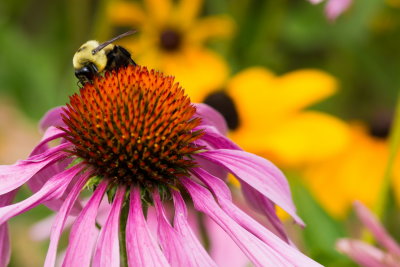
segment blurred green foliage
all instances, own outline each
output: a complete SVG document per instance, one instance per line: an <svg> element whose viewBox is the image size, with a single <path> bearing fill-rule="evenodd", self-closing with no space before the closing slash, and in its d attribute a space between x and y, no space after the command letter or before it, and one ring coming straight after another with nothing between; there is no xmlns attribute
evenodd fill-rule
<svg viewBox="0 0 400 267"><path fill-rule="evenodd" d="M400 10L386 5L384 1L368 0L355 2L349 11L334 22L329 22L324 16L322 5L314 6L305 1L281 0L277 1L245 0L236 1L222 0L209 0L205 2L203 14L230 13L237 23L237 34L230 42L210 44L226 57L234 73L247 67L257 65L264 66L278 73L283 73L300 68L317 68L325 70L339 79L342 90L335 98L319 105L318 108L329 111L344 118L358 118L368 120L374 116L374 110L394 107L396 94L400 84L400 53L396 53L400 45ZM104 30L104 6L106 1L67 1L31 0L19 1L5 0L0 3L0 93L9 95L15 98L26 113L37 120L48 108L65 103L66 97L76 89L71 60L75 50L83 42L92 38L106 38L107 34Z"/></svg>

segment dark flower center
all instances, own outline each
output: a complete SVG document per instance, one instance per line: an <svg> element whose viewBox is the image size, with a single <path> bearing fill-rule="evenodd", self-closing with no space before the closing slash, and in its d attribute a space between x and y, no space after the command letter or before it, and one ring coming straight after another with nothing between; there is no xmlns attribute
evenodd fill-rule
<svg viewBox="0 0 400 267"><path fill-rule="evenodd" d="M238 128L239 126L239 115L234 102L233 99L222 90L219 90L208 95L203 102L207 104L215 109L221 113L225 119L230 130L234 130Z"/></svg>
<svg viewBox="0 0 400 267"><path fill-rule="evenodd" d="M115 183L129 185L133 184L147 187L156 186L161 184L174 185L178 176L187 174L187 169L196 165L190 156L201 148L192 143L201 136L202 132L193 130L200 122L200 118L192 118L196 110L180 86L174 82L174 78L165 76L161 73L150 71L143 67L129 66L118 70L106 73L104 77L95 78L93 84L88 83L80 89L79 93L72 96L63 116L63 120L68 127L62 129L68 134L66 138L75 145L71 153L81 158L96 169L96 175L109 179Z"/></svg>
<svg viewBox="0 0 400 267"><path fill-rule="evenodd" d="M160 45L163 50L170 51L175 51L179 49L181 45L182 39L182 37L180 33L174 30L170 29L163 30L160 36Z"/></svg>
<svg viewBox="0 0 400 267"><path fill-rule="evenodd" d="M389 136L390 131L393 118L393 114L391 111L385 110L381 110L376 112L375 113L370 121L369 126L370 134L375 137L385 139Z"/></svg>

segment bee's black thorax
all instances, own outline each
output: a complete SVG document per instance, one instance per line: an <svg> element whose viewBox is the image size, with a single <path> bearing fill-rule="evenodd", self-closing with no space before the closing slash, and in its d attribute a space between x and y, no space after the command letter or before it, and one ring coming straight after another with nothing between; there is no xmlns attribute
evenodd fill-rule
<svg viewBox="0 0 400 267"><path fill-rule="evenodd" d="M107 64L105 68L107 70L113 70L117 69L121 67L125 67L129 65L136 65L136 63L132 60L131 55L126 49L120 46L116 45L115 45L113 49L107 54Z"/></svg>

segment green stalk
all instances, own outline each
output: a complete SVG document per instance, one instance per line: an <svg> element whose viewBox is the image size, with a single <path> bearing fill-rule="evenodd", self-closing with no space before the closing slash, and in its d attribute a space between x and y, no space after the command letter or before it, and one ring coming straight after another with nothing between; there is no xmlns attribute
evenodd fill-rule
<svg viewBox="0 0 400 267"><path fill-rule="evenodd" d="M390 188L392 176L396 155L398 151L400 143L400 94L397 99L396 110L392 127L389 138L389 153L388 160L383 179L383 183L381 189L374 211L377 216L382 219L388 201L388 197L390 192Z"/></svg>
<svg viewBox="0 0 400 267"><path fill-rule="evenodd" d="M127 203L122 209L120 218L120 222L119 241L120 247L121 263L121 267L128 267L127 251L126 246L126 229L129 207L127 200L126 203Z"/></svg>

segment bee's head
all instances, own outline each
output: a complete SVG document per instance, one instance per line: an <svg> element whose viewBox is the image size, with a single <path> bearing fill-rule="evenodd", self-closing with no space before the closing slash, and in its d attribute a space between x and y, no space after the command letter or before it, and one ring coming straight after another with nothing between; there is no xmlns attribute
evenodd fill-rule
<svg viewBox="0 0 400 267"><path fill-rule="evenodd" d="M108 52L114 48L114 44L109 44L101 49L97 49L100 45L98 41L92 40L83 44L77 51L74 55L73 60L73 66L75 70L79 70L88 66L92 64L96 67L98 73L103 71L107 64L107 56Z"/></svg>

